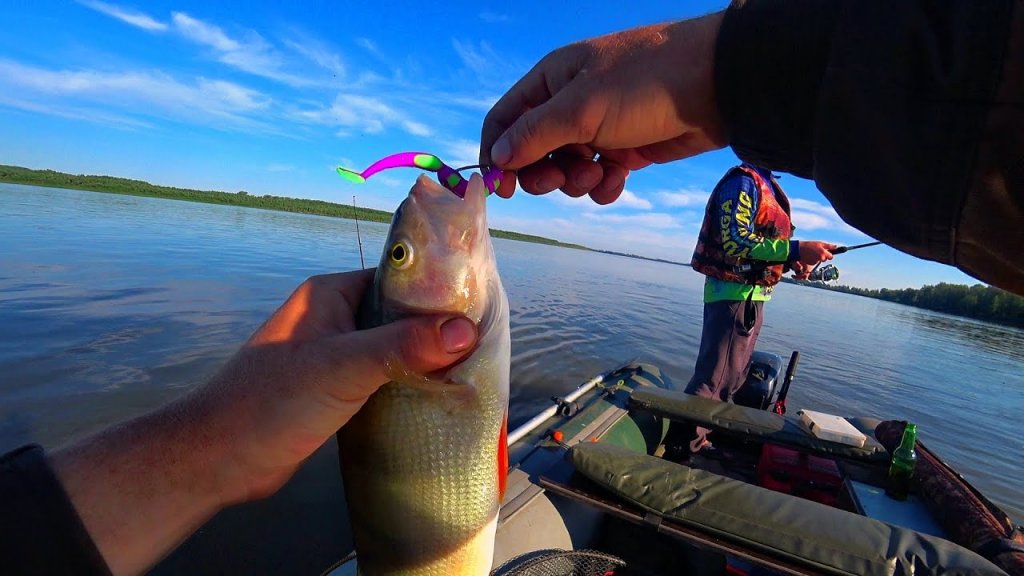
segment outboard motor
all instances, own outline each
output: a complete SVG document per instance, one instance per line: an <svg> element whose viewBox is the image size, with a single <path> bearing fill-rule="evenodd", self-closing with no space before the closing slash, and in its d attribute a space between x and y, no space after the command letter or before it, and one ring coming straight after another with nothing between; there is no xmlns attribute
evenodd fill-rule
<svg viewBox="0 0 1024 576"><path fill-rule="evenodd" d="M767 410L774 402L778 389L778 382L782 369L783 361L779 355L755 350L752 355L745 382L733 396L733 403L757 409Z"/></svg>

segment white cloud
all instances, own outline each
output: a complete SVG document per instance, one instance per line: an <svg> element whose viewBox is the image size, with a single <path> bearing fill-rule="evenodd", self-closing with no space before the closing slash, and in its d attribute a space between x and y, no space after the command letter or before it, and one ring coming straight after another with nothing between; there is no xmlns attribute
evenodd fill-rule
<svg viewBox="0 0 1024 576"><path fill-rule="evenodd" d="M495 23L506 22L510 20L509 16L507 14L499 13L491 11L484 11L479 14L479 18L485 22L490 23Z"/></svg>
<svg viewBox="0 0 1024 576"><path fill-rule="evenodd" d="M552 218L511 218L492 213L489 218L492 227L551 238L592 248L640 255L685 263L689 262L696 239L696 232L680 229L652 229L635 220L628 222L594 222L580 219Z"/></svg>
<svg viewBox="0 0 1024 576"><path fill-rule="evenodd" d="M408 120L402 122L402 127L409 133L416 136L428 137L433 134L432 130L427 126L419 122Z"/></svg>
<svg viewBox="0 0 1024 576"><path fill-rule="evenodd" d="M862 233L844 222L830 205L799 198L790 198L793 224L797 227L798 235L803 236L799 231L804 230L827 230L855 235L861 237L867 237Z"/></svg>
<svg viewBox="0 0 1024 576"><path fill-rule="evenodd" d="M176 31L189 40L213 50L217 59L223 63L249 73L294 86L307 86L314 83L310 80L286 71L287 67L283 56L256 32L249 31L244 40L232 38L219 27L195 18L183 12L173 12L172 17Z"/></svg>
<svg viewBox="0 0 1024 576"><path fill-rule="evenodd" d="M359 46L371 53L375 55L380 55L380 51L376 44L371 40L365 37L355 38L355 43Z"/></svg>
<svg viewBox="0 0 1024 576"><path fill-rule="evenodd" d="M454 95L446 99L449 103L472 109L487 112L493 107L500 97L496 95L477 97Z"/></svg>
<svg viewBox="0 0 1024 576"><path fill-rule="evenodd" d="M465 69L469 74L467 80L471 80L479 86L489 90L499 89L503 91L526 72L527 67L517 60L512 58L507 54L499 54L487 41L482 41L475 45L472 41L461 41L453 38L452 43L454 51L462 62Z"/></svg>
<svg viewBox="0 0 1024 576"><path fill-rule="evenodd" d="M353 131L371 134L381 133L389 126L397 126L411 135L420 136L431 135L431 130L424 124L408 119L406 115L379 98L349 93L344 93L337 96L331 106L297 111L293 113L294 119L341 128L335 133L340 137L352 136Z"/></svg>
<svg viewBox="0 0 1024 576"><path fill-rule="evenodd" d="M447 164L455 168L463 166L476 165L479 161L479 143L474 141L463 139L456 139L446 142L443 146L441 159Z"/></svg>
<svg viewBox="0 0 1024 576"><path fill-rule="evenodd" d="M242 47L240 43L230 38L218 27L201 21L181 12L173 12L172 17L177 30L187 38L197 43L209 46L219 51L226 52L238 50Z"/></svg>
<svg viewBox="0 0 1024 576"><path fill-rule="evenodd" d="M584 212L581 217L594 222L632 227L636 226L641 227L663 229L680 228L681 224L675 217L669 214L661 213L615 214L591 212Z"/></svg>
<svg viewBox="0 0 1024 576"><path fill-rule="evenodd" d="M499 60L499 56L490 46L487 42L481 42L478 48L470 42L463 42L457 39L452 40L453 47L465 66L477 74L484 74L491 68L491 63Z"/></svg>
<svg viewBox="0 0 1024 576"><path fill-rule="evenodd" d="M622 193L619 197L613 204L615 206L645 210L649 210L653 207L650 201L639 197L628 189L624 189Z"/></svg>
<svg viewBox="0 0 1024 576"><path fill-rule="evenodd" d="M648 200L639 197L628 189L624 189L622 193L616 201L611 204L603 205L599 205L592 200L588 194L580 197L574 197L568 196L557 190L544 196L544 197L553 202L560 205L567 206L588 211L593 211L610 210L618 208L629 208L643 210L650 210L653 206Z"/></svg>
<svg viewBox="0 0 1024 576"><path fill-rule="evenodd" d="M49 70L0 59L0 93L18 93L43 105L54 105L48 99L59 98L90 101L95 105L134 115L164 118L223 128L270 129L266 124L249 116L266 111L272 105L272 100L260 92L227 81L198 78L191 81L183 81L161 72L138 71L110 72L90 70ZM64 107L70 104L65 100Z"/></svg>
<svg viewBox="0 0 1024 576"><path fill-rule="evenodd" d="M674 191L660 191L654 194L659 204L668 207L678 207L705 206L710 196L709 192L694 188L685 188Z"/></svg>
<svg viewBox="0 0 1024 576"><path fill-rule="evenodd" d="M53 106L7 97L0 95L0 106L5 106L29 112L108 125L124 129L146 129L153 128L152 124L127 116L105 112L94 108L71 106Z"/></svg>
<svg viewBox="0 0 1024 576"><path fill-rule="evenodd" d="M133 26L149 31L159 32L167 30L168 26L164 23L157 20L139 11L125 8L97 0L81 0L80 3L87 7L112 17Z"/></svg>
<svg viewBox="0 0 1024 576"><path fill-rule="evenodd" d="M315 64L331 72L338 78L344 78L346 69L340 56L327 45L307 37L301 41L289 40L283 42L294 51L303 56Z"/></svg>

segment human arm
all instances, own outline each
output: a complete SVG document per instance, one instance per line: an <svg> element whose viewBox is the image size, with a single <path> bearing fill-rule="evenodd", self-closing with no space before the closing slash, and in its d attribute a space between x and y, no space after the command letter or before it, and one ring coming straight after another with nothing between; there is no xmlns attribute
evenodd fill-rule
<svg viewBox="0 0 1024 576"><path fill-rule="evenodd" d="M727 143L719 127L713 89L713 46L723 14L718 12L701 18L634 29L569 45L549 54L497 102L486 117L482 128L480 161L509 171L498 194L507 197L514 193L516 179L528 193L547 193L559 187L572 197L588 194L599 204L611 203L620 195L629 171L723 147ZM584 159L596 153L601 154L597 162Z"/></svg>
<svg viewBox="0 0 1024 576"><path fill-rule="evenodd" d="M385 366L404 366L416 371L429 372L456 362L475 343L476 329L467 319L429 316L410 318L365 331L355 331L354 313L373 276L372 270L312 278L300 286L209 383L172 405L105 431L51 455L50 462L86 529L113 573L126 574L143 572L223 507L268 496L286 483L302 462L357 411L370 394L388 380Z"/></svg>
<svg viewBox="0 0 1024 576"><path fill-rule="evenodd" d="M845 221L887 244L919 257L951 264L982 280L1024 295L1024 165L1019 161L1024 145L1024 9L1009 0L935 3L927 0L848 2L832 0L749 0L735 3L724 13L687 21L691 42L655 42L640 28L562 48L548 55L498 102L484 121L480 161L519 171L520 186L535 194L559 188L574 197L587 193L599 204L616 200L629 170L690 156L728 144L742 159L767 168L812 178ZM623 51L635 61L639 81L620 72ZM602 153L597 163L579 158L591 151ZM751 95L751 75L757 75L757 96ZM570 152L550 159L547 155L560 149ZM649 118L632 114L650 108Z"/></svg>

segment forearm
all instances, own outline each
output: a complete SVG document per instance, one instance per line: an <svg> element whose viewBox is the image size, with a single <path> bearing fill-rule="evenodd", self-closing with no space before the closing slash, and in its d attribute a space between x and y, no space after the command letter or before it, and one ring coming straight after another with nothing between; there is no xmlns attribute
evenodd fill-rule
<svg viewBox="0 0 1024 576"><path fill-rule="evenodd" d="M212 424L211 412L196 395L161 410L107 430L79 444L54 453L51 458L53 467L90 535L114 574L136 574L144 571L169 552L233 498L227 487L231 485L228 473L231 455L217 426Z"/></svg>
<svg viewBox="0 0 1024 576"><path fill-rule="evenodd" d="M1024 196L1019 157L1024 144L1024 116L1020 112L1024 96L1024 16L1018 2L990 0L972 2L796 0L747 0L728 9L717 41L715 63L716 102L732 148L742 160L812 179L846 222L889 245L919 257L955 265L981 279L1024 294L1024 259L1016 248L1024 218ZM757 80L756 96L749 90L752 76Z"/></svg>
<svg viewBox="0 0 1024 576"><path fill-rule="evenodd" d="M750 259L772 262L785 262L792 259L791 256L798 252L796 241L792 241L783 239L767 239L758 243L751 248L749 255Z"/></svg>

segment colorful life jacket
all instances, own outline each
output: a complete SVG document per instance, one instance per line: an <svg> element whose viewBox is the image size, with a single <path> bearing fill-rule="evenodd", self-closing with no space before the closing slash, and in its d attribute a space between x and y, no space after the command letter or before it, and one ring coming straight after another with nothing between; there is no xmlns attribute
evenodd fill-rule
<svg viewBox="0 0 1024 576"><path fill-rule="evenodd" d="M721 231L722 225L718 218L717 194L712 194L707 206L697 245L691 263L693 269L705 275L723 280L751 285L773 286L779 282L784 270L784 263L769 265L760 261L730 256L723 244ZM760 196L753 222L754 231L766 239L789 239L794 229L790 217L790 202L776 180L766 181L756 169L744 163L729 171L721 182L732 176L734 170L740 170L752 178L757 186Z"/></svg>

